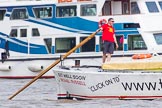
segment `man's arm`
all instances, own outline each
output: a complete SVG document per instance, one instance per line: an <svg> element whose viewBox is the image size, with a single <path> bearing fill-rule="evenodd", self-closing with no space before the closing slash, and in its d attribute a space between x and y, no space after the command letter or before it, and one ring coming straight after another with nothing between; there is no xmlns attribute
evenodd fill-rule
<svg viewBox="0 0 162 108"><path fill-rule="evenodd" d="M118 45L117 40L115 34L113 36L114 38L114 40L116 47L117 50L119 46Z"/></svg>

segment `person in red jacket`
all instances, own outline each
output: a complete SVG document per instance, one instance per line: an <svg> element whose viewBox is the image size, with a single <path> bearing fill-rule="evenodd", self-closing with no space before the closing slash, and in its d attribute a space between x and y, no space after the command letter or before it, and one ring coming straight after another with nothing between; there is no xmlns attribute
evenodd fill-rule
<svg viewBox="0 0 162 108"><path fill-rule="evenodd" d="M109 18L107 23L102 25L100 28L101 31L102 29L102 35L103 49L103 55L102 60L103 58L103 63L107 62L106 61L106 59L107 57L107 61L108 63L111 59L111 55L113 54L114 50L114 42L115 44L116 50L118 47L118 45L115 34L115 30L113 26L114 22L114 19L113 18Z"/></svg>

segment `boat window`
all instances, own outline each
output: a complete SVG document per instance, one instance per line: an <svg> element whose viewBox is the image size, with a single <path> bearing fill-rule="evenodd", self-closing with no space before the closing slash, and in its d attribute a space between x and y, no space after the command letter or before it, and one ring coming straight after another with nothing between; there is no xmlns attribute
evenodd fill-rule
<svg viewBox="0 0 162 108"><path fill-rule="evenodd" d="M94 4L88 4L84 5L81 5L81 10L80 8L81 12L81 16L95 16L96 14L96 5Z"/></svg>
<svg viewBox="0 0 162 108"><path fill-rule="evenodd" d="M17 37L17 29L12 29L10 33L10 37Z"/></svg>
<svg viewBox="0 0 162 108"><path fill-rule="evenodd" d="M146 2L146 5L150 13L151 12L152 13L159 12L159 11L155 2Z"/></svg>
<svg viewBox="0 0 162 108"><path fill-rule="evenodd" d="M130 14L130 13L129 0L124 0L126 1L122 1L122 14Z"/></svg>
<svg viewBox="0 0 162 108"><path fill-rule="evenodd" d="M104 5L102 9L102 15L111 15L111 1L105 1Z"/></svg>
<svg viewBox="0 0 162 108"><path fill-rule="evenodd" d="M38 28L32 28L32 35L33 37L37 36L41 36L40 35Z"/></svg>
<svg viewBox="0 0 162 108"><path fill-rule="evenodd" d="M77 11L75 10L77 9L76 6L60 6L56 8L56 17L72 17L77 15Z"/></svg>
<svg viewBox="0 0 162 108"><path fill-rule="evenodd" d="M156 42L158 45L162 44L162 33L157 33L159 34L153 34Z"/></svg>
<svg viewBox="0 0 162 108"><path fill-rule="evenodd" d="M27 37L27 29L20 29L20 37Z"/></svg>
<svg viewBox="0 0 162 108"><path fill-rule="evenodd" d="M27 9L23 8L19 9L13 9L10 19L12 20L19 19L27 19L28 18L28 14Z"/></svg>
<svg viewBox="0 0 162 108"><path fill-rule="evenodd" d="M162 1L159 1L159 4L162 11Z"/></svg>
<svg viewBox="0 0 162 108"><path fill-rule="evenodd" d="M52 7L48 7L50 6L46 7L39 7L35 8L37 7L33 8L34 12L36 18L51 18L52 16Z"/></svg>
<svg viewBox="0 0 162 108"><path fill-rule="evenodd" d="M128 50L140 50L147 49L146 45L141 35L129 35L128 38Z"/></svg>
<svg viewBox="0 0 162 108"><path fill-rule="evenodd" d="M137 2L131 2L131 14L140 14L140 12Z"/></svg>
<svg viewBox="0 0 162 108"><path fill-rule="evenodd" d="M56 45L55 52L58 53L63 53L67 52L72 49L72 48L76 46L76 39L72 37L70 38L71 37L67 38L56 38L55 41L55 47Z"/></svg>
<svg viewBox="0 0 162 108"><path fill-rule="evenodd" d="M3 20L6 12L6 10L0 10L0 20Z"/></svg>
<svg viewBox="0 0 162 108"><path fill-rule="evenodd" d="M140 27L139 23L126 23L122 25L124 26L122 27L127 28L140 28Z"/></svg>
<svg viewBox="0 0 162 108"><path fill-rule="evenodd" d="M95 50L95 38L93 38L90 40L82 46L80 48L80 52L94 52ZM82 41L87 37L80 37L80 42Z"/></svg>
<svg viewBox="0 0 162 108"><path fill-rule="evenodd" d="M52 38L45 38L44 40L46 47L48 51L48 53L51 53L52 43Z"/></svg>

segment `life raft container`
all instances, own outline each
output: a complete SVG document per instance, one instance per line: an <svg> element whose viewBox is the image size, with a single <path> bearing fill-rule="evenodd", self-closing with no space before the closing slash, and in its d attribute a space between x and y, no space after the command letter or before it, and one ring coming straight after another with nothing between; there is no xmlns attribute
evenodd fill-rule
<svg viewBox="0 0 162 108"><path fill-rule="evenodd" d="M103 24L107 23L107 20L106 19L102 19L98 22L99 24L98 23L99 26L100 28Z"/></svg>
<svg viewBox="0 0 162 108"><path fill-rule="evenodd" d="M150 54L134 54L132 57L132 59L140 59L151 58L153 56Z"/></svg>

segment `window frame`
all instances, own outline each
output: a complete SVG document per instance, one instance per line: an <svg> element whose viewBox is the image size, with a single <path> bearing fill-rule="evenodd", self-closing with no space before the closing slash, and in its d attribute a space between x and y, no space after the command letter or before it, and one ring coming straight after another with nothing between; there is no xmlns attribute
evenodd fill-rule
<svg viewBox="0 0 162 108"><path fill-rule="evenodd" d="M32 28L32 29L31 33L32 37L39 37L40 35L39 29L37 28ZM37 33L35 33L39 35L34 35L34 30L37 30Z"/></svg>
<svg viewBox="0 0 162 108"><path fill-rule="evenodd" d="M162 1L158 1L158 3L160 7L161 11L162 9Z"/></svg>
<svg viewBox="0 0 162 108"><path fill-rule="evenodd" d="M56 38L55 39L55 53L66 53L67 52L76 46L76 37L58 37ZM71 42L74 41L74 43L69 43L67 42ZM58 43L56 42L58 41ZM66 45L66 49L65 47ZM60 40L58 40L58 39L59 39ZM62 44L63 43L65 44ZM68 47L68 45L69 45L69 46Z"/></svg>
<svg viewBox="0 0 162 108"><path fill-rule="evenodd" d="M10 35L9 35L11 38L18 37L18 29L16 28L12 28L10 32ZM16 30L16 34L15 31L13 34L13 30Z"/></svg>
<svg viewBox="0 0 162 108"><path fill-rule="evenodd" d="M25 20L29 18L29 16L28 9L26 7L22 7L20 8L13 8L10 16L10 20ZM21 9L19 10L24 9L26 10L26 15L28 15L24 18L19 18L21 19L15 18L13 19L12 13L13 15L14 10L18 10L16 9Z"/></svg>
<svg viewBox="0 0 162 108"><path fill-rule="evenodd" d="M68 6L56 6L56 15L55 16L56 16L56 18L75 17L77 16L77 5L68 5ZM68 12L67 11L70 11L70 9L73 9L74 11L73 12L75 12L73 13L74 15L69 15L72 13ZM66 12L60 12L62 8L62 11L66 11ZM71 8L70 7L71 7ZM64 9L64 10L63 10ZM67 12L67 13L66 12Z"/></svg>
<svg viewBox="0 0 162 108"><path fill-rule="evenodd" d="M24 38L28 36L28 32L27 31L28 29L27 28L20 28L20 36L21 38ZM24 30L26 30L24 31ZM23 33L23 32L25 32ZM23 36L24 35L24 36Z"/></svg>
<svg viewBox="0 0 162 108"><path fill-rule="evenodd" d="M153 35L156 43L158 44L156 45L162 45L162 33L154 33Z"/></svg>
<svg viewBox="0 0 162 108"><path fill-rule="evenodd" d="M158 13L159 11L158 7L155 1L149 1L145 2L145 3L149 13ZM154 8L152 8L153 5ZM155 6L157 7L154 7Z"/></svg>
<svg viewBox="0 0 162 108"><path fill-rule="evenodd" d="M140 12L140 9L138 5L137 2L132 2L130 3L130 12L131 12L131 14L140 14L141 12ZM134 3L133 5L132 3ZM134 7L133 7L134 6ZM133 8L133 9L132 9Z"/></svg>
<svg viewBox="0 0 162 108"><path fill-rule="evenodd" d="M32 7L32 10L35 18L38 19L46 19L54 17L53 16L53 6L38 6L40 7L36 6L38 7ZM43 15L45 11L44 12L44 8L51 8L51 16L44 17L46 16L41 17L41 14L38 18L37 16L34 9L43 9ZM39 12L39 11L38 10L38 12Z"/></svg>
<svg viewBox="0 0 162 108"><path fill-rule="evenodd" d="M81 4L80 7L80 16L84 16L82 17L87 16L96 16L97 14L97 5L95 4ZM82 10L84 10L83 8L85 8L86 10L87 11L87 9L90 9L92 8L86 8L89 7L93 6L91 7L96 6L94 7L95 9L95 10L94 14L89 14L87 13L91 13L93 12L86 12L84 14ZM83 6L84 6L85 7L83 7Z"/></svg>
<svg viewBox="0 0 162 108"><path fill-rule="evenodd" d="M1 11L3 11L4 10L5 12L2 18L2 20L0 18L0 22L1 21L3 21L5 16L6 16L7 9L1 9L0 10Z"/></svg>

